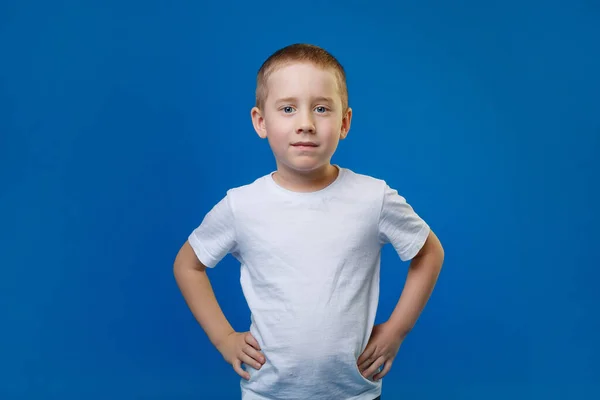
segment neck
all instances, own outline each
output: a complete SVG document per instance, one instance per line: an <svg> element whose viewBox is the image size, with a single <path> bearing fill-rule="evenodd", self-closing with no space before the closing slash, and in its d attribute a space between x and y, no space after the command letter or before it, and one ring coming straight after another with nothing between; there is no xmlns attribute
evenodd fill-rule
<svg viewBox="0 0 600 400"><path fill-rule="evenodd" d="M327 164L315 170L304 172L291 170L282 166L278 165L277 171L272 175L275 182L284 188L292 191L301 192L314 192L325 188L335 181L339 173L338 168L331 164Z"/></svg>

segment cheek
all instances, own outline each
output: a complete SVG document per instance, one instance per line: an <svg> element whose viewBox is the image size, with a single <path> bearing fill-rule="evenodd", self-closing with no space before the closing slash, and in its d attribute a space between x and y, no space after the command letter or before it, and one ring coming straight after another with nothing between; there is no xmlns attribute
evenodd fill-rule
<svg viewBox="0 0 600 400"><path fill-rule="evenodd" d="M326 133L328 137L332 140L336 139L334 138L339 138L339 136L341 132L342 125L341 120L339 121L336 119L330 119L332 120L323 121L323 125L321 127L322 132Z"/></svg>
<svg viewBox="0 0 600 400"><path fill-rule="evenodd" d="M282 130L282 127L285 122L286 121L279 116L277 115L269 115L269 116L265 118L265 126L268 131L276 132Z"/></svg>
<svg viewBox="0 0 600 400"><path fill-rule="evenodd" d="M277 148L284 146L287 142L287 136L285 128L282 124L281 121L276 118L271 118L265 121L265 127L267 131L267 138L272 147Z"/></svg>
<svg viewBox="0 0 600 400"><path fill-rule="evenodd" d="M290 128L290 119L286 118L276 117L272 117L265 120L265 126L268 135L280 137L287 134Z"/></svg>

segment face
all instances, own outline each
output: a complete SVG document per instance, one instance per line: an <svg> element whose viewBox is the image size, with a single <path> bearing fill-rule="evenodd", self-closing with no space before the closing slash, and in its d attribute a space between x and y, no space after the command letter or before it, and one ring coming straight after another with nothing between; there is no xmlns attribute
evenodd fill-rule
<svg viewBox="0 0 600 400"><path fill-rule="evenodd" d="M345 138L349 130L352 112L349 108L344 114L335 73L329 70L324 70L308 63L297 63L282 67L271 74L267 83L268 93L263 109L253 108L252 113L253 124L260 137L267 139L276 159L278 170L284 172L305 174L323 169L328 166L340 140Z"/></svg>

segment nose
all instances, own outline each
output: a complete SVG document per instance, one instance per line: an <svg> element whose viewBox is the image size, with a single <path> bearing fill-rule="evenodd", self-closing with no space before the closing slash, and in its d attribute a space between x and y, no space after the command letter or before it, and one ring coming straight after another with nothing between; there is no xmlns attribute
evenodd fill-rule
<svg viewBox="0 0 600 400"><path fill-rule="evenodd" d="M313 119L311 113L307 113L305 112L300 114L299 117L299 123L296 132L300 134L301 133L313 133L315 132L315 128Z"/></svg>

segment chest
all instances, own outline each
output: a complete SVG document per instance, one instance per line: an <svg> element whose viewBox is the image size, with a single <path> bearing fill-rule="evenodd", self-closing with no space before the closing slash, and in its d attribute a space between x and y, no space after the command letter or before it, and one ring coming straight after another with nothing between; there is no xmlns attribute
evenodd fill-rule
<svg viewBox="0 0 600 400"><path fill-rule="evenodd" d="M242 217L238 217L237 233L239 250L245 260L275 259L287 264L318 265L343 262L344 260L374 251L378 245L378 211L364 204L353 204L342 206L322 203L301 205L292 204L288 206L268 207L256 210L248 210Z"/></svg>

